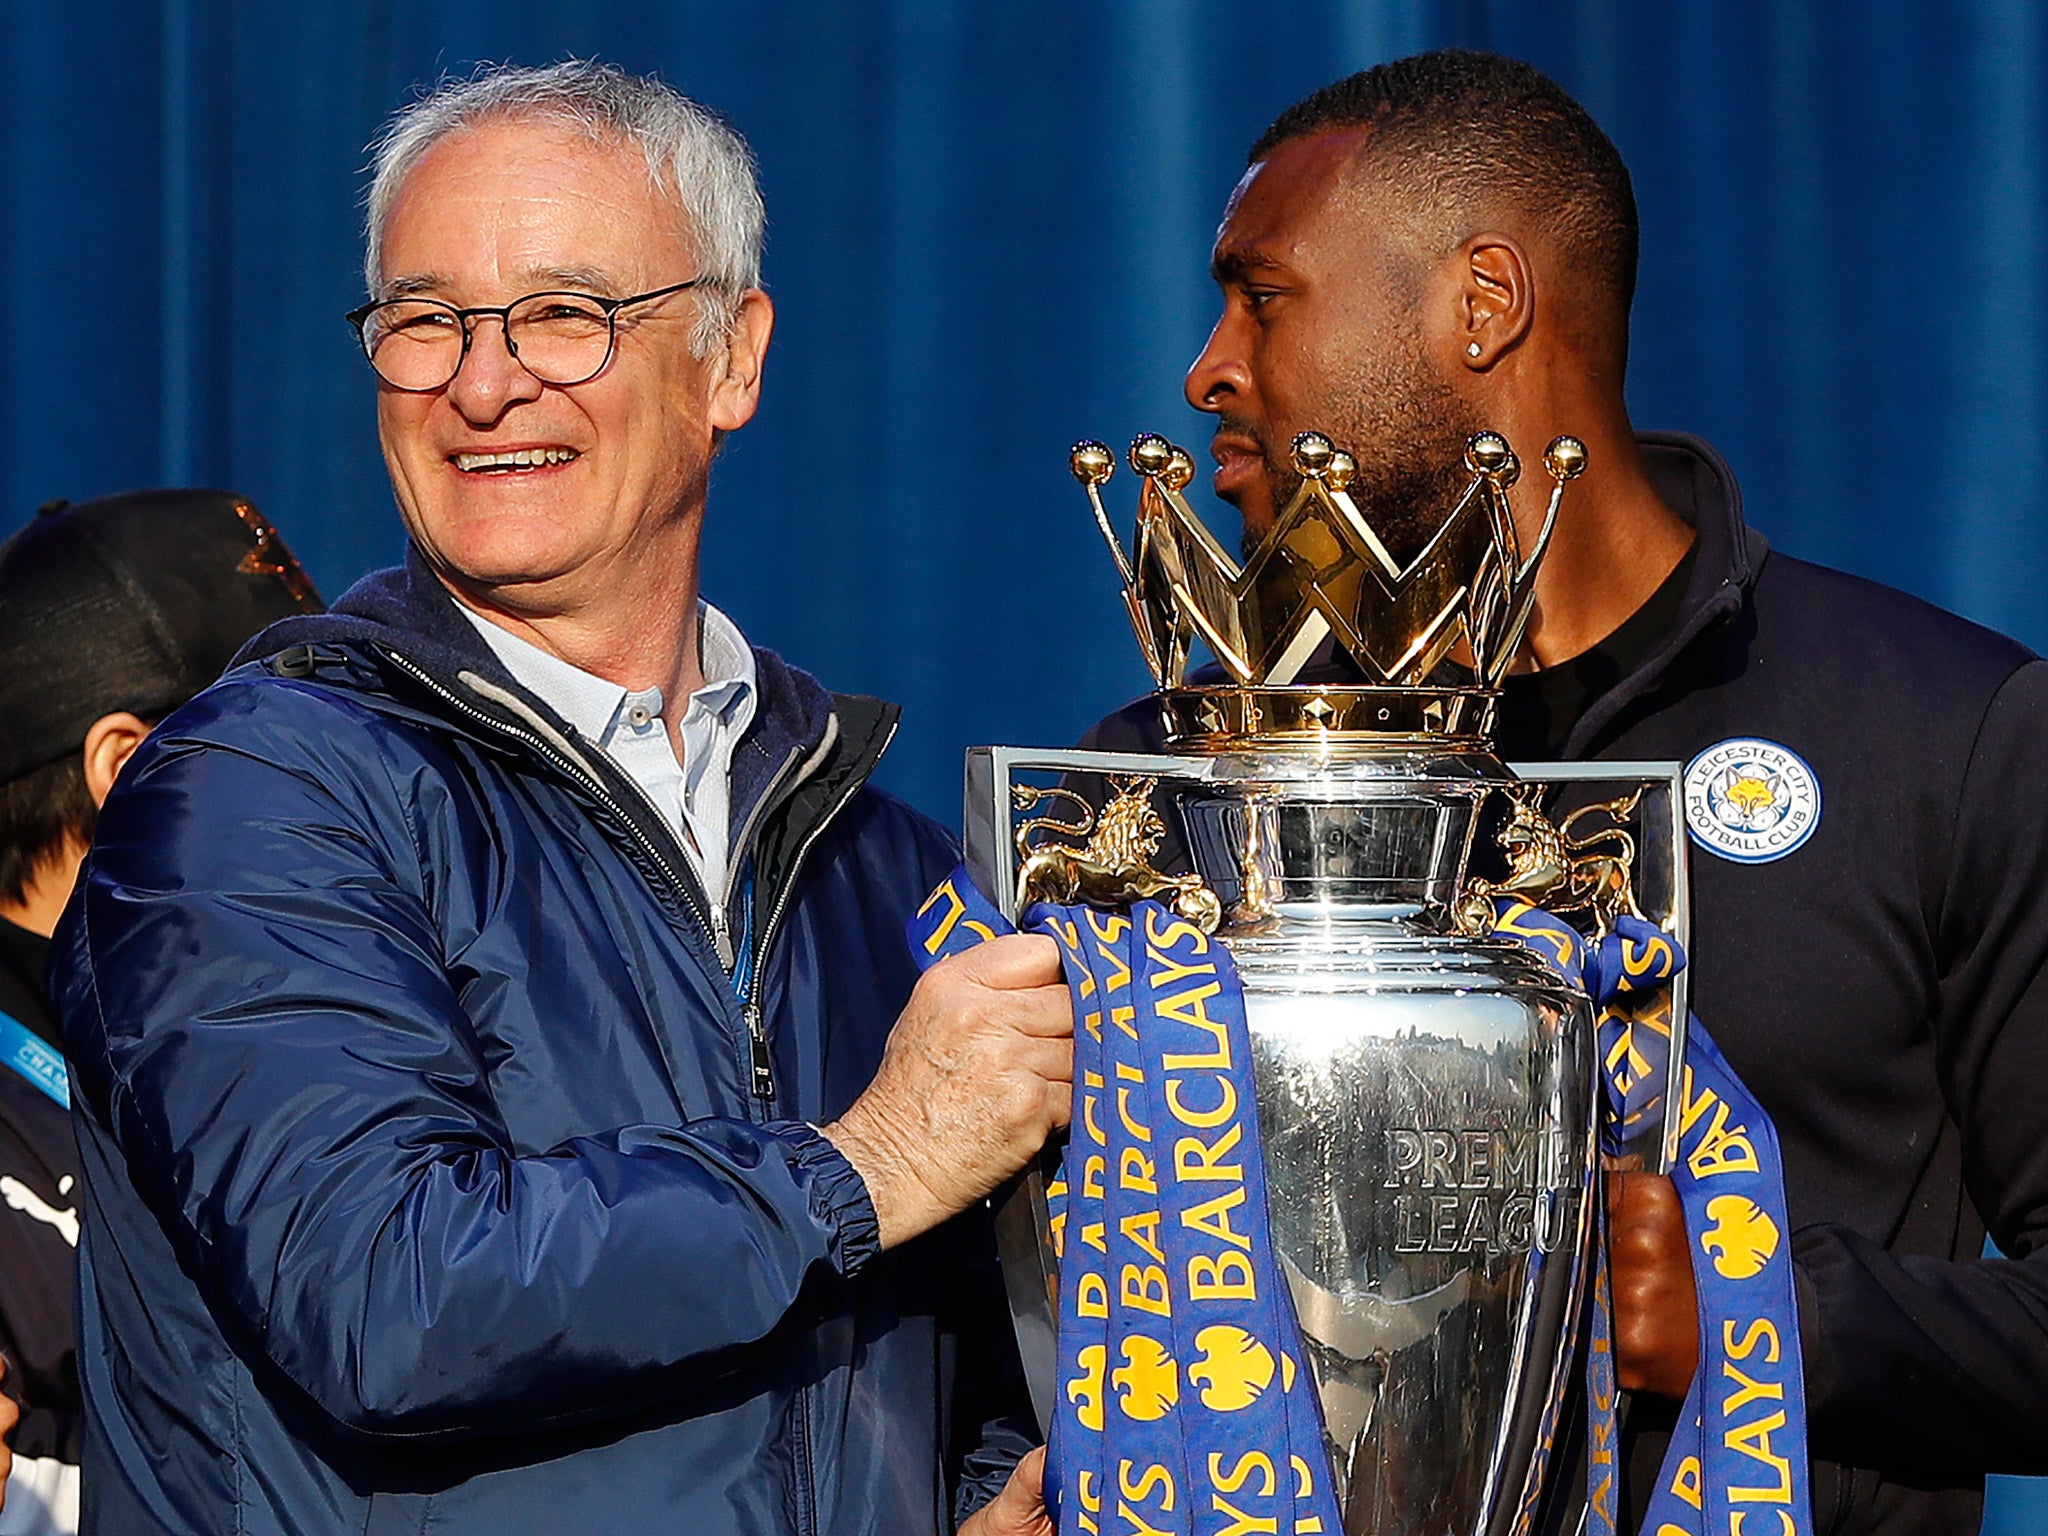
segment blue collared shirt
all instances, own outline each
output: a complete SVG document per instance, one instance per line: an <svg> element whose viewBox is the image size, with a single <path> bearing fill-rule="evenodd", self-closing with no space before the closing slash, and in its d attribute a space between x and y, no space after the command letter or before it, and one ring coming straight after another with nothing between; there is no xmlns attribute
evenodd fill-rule
<svg viewBox="0 0 2048 1536"><path fill-rule="evenodd" d="M657 686L635 692L569 664L457 603L513 677L548 704L587 740L601 747L644 792L681 841L709 895L721 903L728 895L730 766L733 750L753 719L759 689L753 651L730 619L708 602L698 600L701 669L706 683L688 697L679 728L683 751L679 762L665 720L665 699Z"/></svg>

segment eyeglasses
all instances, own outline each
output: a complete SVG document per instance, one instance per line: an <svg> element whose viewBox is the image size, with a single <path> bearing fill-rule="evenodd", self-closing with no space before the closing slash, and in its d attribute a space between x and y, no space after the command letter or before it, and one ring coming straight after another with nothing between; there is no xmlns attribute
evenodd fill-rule
<svg viewBox="0 0 2048 1536"><path fill-rule="evenodd" d="M493 315L501 321L507 352L540 382L557 386L577 385L594 377L607 366L616 344L618 314L623 309L694 288L710 280L702 276L617 300L571 291L545 291L527 295L507 305L460 308L433 298L401 298L369 303L348 313L345 318L356 329L369 364L387 385L406 392L431 392L447 386L456 377L472 344L476 319Z"/></svg>

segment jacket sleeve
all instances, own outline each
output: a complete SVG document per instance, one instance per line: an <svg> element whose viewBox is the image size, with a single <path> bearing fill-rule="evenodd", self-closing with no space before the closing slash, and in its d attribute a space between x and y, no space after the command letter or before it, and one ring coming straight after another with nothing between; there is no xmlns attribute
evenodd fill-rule
<svg viewBox="0 0 2048 1536"><path fill-rule="evenodd" d="M331 750L306 759L194 742L152 743L111 801L61 944L65 1032L86 1107L120 1146L137 1187L235 1341L348 1430L374 1435L459 1435L619 1414L712 1387L795 1310L806 1287L853 1274L877 1249L875 1216L858 1174L812 1127L714 1119L629 1126L518 1156L487 1087L486 1063L444 965L410 817L422 813L397 773L336 771Z"/></svg>
<svg viewBox="0 0 2048 1536"><path fill-rule="evenodd" d="M1829 1224L1795 1233L1812 1439L1816 1452L1851 1464L1950 1477L1993 1472L2048 1474L2048 1178L2048 790L2048 662L2031 661L2014 672L1994 697L1979 728L1957 807L1952 859L1934 937L1938 982L1934 1061L1949 1113L1961 1131L1965 1188L2005 1258L1950 1260L1889 1252L1880 1242Z"/></svg>

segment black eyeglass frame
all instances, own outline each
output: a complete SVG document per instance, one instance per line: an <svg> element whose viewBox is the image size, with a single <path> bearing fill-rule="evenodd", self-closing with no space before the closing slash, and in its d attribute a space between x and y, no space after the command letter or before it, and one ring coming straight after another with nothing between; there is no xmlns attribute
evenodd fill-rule
<svg viewBox="0 0 2048 1536"><path fill-rule="evenodd" d="M405 393L432 393L445 388L457 377L474 341L476 318L491 316L499 318L508 354L540 382L557 387L571 387L588 381L604 371L616 349L618 314L622 309L702 286L711 281L707 273L689 280L621 298L609 298L574 290L539 290L500 306L457 307L440 300L417 295L374 301L350 311L343 317L356 332L367 362L386 386ZM535 371L520 357L518 345L508 326L511 311L536 299L556 296L573 298L594 304L604 311L607 321L607 344L602 360L588 373L576 379L549 379ZM455 314L462 331L461 349L446 379L434 386L404 386L392 382L378 370L366 328L367 320L380 309L403 303L434 304Z"/></svg>

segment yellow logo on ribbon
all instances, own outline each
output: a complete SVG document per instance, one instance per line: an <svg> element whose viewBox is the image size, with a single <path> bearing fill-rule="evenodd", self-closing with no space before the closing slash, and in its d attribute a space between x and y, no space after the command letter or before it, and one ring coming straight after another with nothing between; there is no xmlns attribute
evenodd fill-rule
<svg viewBox="0 0 2048 1536"><path fill-rule="evenodd" d="M1106 1348L1101 1345L1089 1345L1080 1351L1077 1360L1080 1375L1067 1384L1067 1398L1076 1405L1076 1418L1084 1428L1098 1433L1104 1428L1104 1391L1103 1378L1106 1366Z"/></svg>
<svg viewBox="0 0 2048 1536"><path fill-rule="evenodd" d="M1161 1419L1179 1400L1177 1363L1158 1342L1142 1335L1133 1335L1123 1340L1122 1351L1124 1364L1110 1375L1110 1381L1120 1394L1118 1406L1127 1418L1143 1422Z"/></svg>
<svg viewBox="0 0 2048 1536"><path fill-rule="evenodd" d="M1199 1395L1204 1406L1214 1411L1236 1412L1255 1402L1273 1380L1276 1362L1271 1351L1249 1332L1231 1325L1215 1325L1200 1330L1193 1341L1201 1357L1187 1369L1190 1383L1205 1383Z"/></svg>
<svg viewBox="0 0 2048 1536"><path fill-rule="evenodd" d="M1710 1199L1705 1212L1714 1225L1700 1237L1702 1249L1713 1256L1714 1267L1722 1277L1732 1280L1745 1280L1759 1274L1776 1251L1781 1235L1769 1215L1748 1196L1729 1194Z"/></svg>

